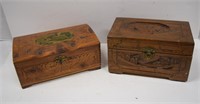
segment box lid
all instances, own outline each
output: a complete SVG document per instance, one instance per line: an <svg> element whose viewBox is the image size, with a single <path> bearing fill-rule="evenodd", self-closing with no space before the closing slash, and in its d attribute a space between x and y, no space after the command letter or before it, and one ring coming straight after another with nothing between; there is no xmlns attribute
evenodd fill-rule
<svg viewBox="0 0 200 104"><path fill-rule="evenodd" d="M13 40L13 59L14 63L23 62L29 60L43 58L51 55L64 53L69 51L72 52L78 49L82 49L82 48L96 45L100 43L97 37L91 28L87 24L83 24L83 25L76 26L65 28L49 31L38 33L33 34L19 37L15 37Z"/></svg>
<svg viewBox="0 0 200 104"><path fill-rule="evenodd" d="M191 55L193 50L194 42L190 28L189 23L184 21L175 21L161 20L145 19L127 18L117 17L108 35L108 47L111 48L118 48L132 50L133 48L127 46L136 44L132 41L139 41L142 45L142 41L147 46L151 44L152 43L156 45L160 45L159 47L163 46L162 45L162 44L166 44L169 46L174 46L179 48L181 50L177 50L180 52L174 53L176 54ZM121 46L119 47L113 47L117 45L115 44L114 44L116 40L119 41L119 40L128 43L122 47L123 43L119 43L118 46ZM189 47L189 51L182 52L181 51L183 51L183 48L186 48ZM158 49L161 53L165 53L167 51L162 51ZM167 53L173 53L173 51L169 52ZM168 48L172 48L170 47L165 47Z"/></svg>

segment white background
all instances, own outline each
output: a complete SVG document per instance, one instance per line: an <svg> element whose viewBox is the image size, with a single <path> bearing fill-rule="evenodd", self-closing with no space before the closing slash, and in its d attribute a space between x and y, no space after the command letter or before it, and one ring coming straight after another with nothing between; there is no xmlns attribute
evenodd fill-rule
<svg viewBox="0 0 200 104"><path fill-rule="evenodd" d="M2 40L6 40L11 39L11 35L9 30L5 16L3 12L3 10L1 4L0 5L0 42Z"/></svg>
<svg viewBox="0 0 200 104"><path fill-rule="evenodd" d="M198 22L199 17L198 0L2 0L2 4L7 20L11 33L14 37L44 31L76 25L80 24L87 23L91 26L98 36L101 42L106 42L106 37L116 17L127 17L142 18L163 19L174 20L189 21L191 26L194 38L197 38L199 34L199 27Z"/></svg>
<svg viewBox="0 0 200 104"><path fill-rule="evenodd" d="M199 4L198 2L198 11L199 17L198 15L199 21L199 27L198 25L199 29L199 40L200 38L200 0L198 0Z"/></svg>
<svg viewBox="0 0 200 104"><path fill-rule="evenodd" d="M12 40L8 41L0 41L0 104L54 104L68 104L72 103L79 104L93 104L95 103L100 104L104 103L109 104L200 104L200 73L199 68L200 58L199 54L200 50L200 40L195 39L195 50L188 82L185 83L156 78L152 78L132 75L122 75L112 74L108 72L107 61L107 49L106 44L101 44L102 69L94 71L89 71L38 84L26 89L21 89L19 81L12 62ZM198 37L200 26L200 1L198 4L197 0L2 0L3 11L4 11L6 18L2 14L2 10L0 7L0 27L0 39L9 39L10 35L8 28L9 26L12 36L17 36L54 29L61 28L84 23L88 23L96 33L101 41L102 42L106 42L106 37L116 16L120 16L124 17L145 18L160 19L183 20L189 21L191 26L194 38Z"/></svg>

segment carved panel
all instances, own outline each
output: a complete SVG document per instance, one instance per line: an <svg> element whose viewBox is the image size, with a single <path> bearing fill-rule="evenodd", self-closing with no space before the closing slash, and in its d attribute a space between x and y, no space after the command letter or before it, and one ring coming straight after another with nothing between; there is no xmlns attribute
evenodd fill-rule
<svg viewBox="0 0 200 104"><path fill-rule="evenodd" d="M52 61L44 63L39 65L26 68L24 68L22 73L25 80L25 81L29 82L34 81L32 82L53 77L65 74L78 71L79 70L86 69L92 67L92 65L95 65L99 63L100 59L99 55L98 57L99 50L97 48L96 50L88 51L82 53L78 55L71 56L61 55L56 56Z"/></svg>
<svg viewBox="0 0 200 104"><path fill-rule="evenodd" d="M155 57L147 58L146 59L146 54L142 52L131 51L119 50L114 50L112 51L116 54L115 57L111 56L116 66L117 66L123 69L124 68L128 69L141 70L152 72L159 72L166 73L168 74L172 72L176 73L180 71L182 69L183 71L184 67L182 67L186 64L187 60L180 56L175 55L159 54L157 53L153 56Z"/></svg>

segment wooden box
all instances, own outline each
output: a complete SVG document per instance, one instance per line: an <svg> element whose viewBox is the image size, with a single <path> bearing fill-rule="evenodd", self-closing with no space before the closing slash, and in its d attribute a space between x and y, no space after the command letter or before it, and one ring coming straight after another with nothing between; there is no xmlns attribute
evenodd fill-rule
<svg viewBox="0 0 200 104"><path fill-rule="evenodd" d="M60 29L44 32L23 36L14 38L13 43L13 60L17 74L21 84L22 88L24 88L32 85L38 83L52 79L88 70L99 69L101 65L100 64L100 43L97 37L93 31L88 25L87 24L76 26Z"/></svg>
<svg viewBox="0 0 200 104"><path fill-rule="evenodd" d="M189 73L192 58L194 43L190 27L188 22L178 21L155 20L147 19L122 18L121 18L116 18L111 30L108 35L108 61L109 71L112 73L116 73L121 74L121 73L141 75L148 76L164 78L180 81L187 81Z"/></svg>

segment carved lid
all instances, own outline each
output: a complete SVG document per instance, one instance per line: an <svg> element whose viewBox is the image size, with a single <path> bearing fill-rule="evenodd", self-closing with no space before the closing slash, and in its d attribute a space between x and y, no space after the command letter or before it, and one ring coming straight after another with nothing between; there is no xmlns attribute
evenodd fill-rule
<svg viewBox="0 0 200 104"><path fill-rule="evenodd" d="M117 17L114 23L108 36L108 38L125 38L141 40L148 40L157 41L181 43L182 44L193 45L194 43L192 35L189 24L188 22L180 21L171 21L161 20L143 19L125 18L123 18L119 17L118 19Z"/></svg>
<svg viewBox="0 0 200 104"><path fill-rule="evenodd" d="M38 33L33 34L19 37L15 37L13 40L13 61L16 62L20 62L32 59L42 58L48 56L56 54L60 54L65 52L72 51L86 47L87 47L99 44L100 43L97 37L91 28L87 24L83 24L83 25L76 26L65 28L49 31Z"/></svg>

